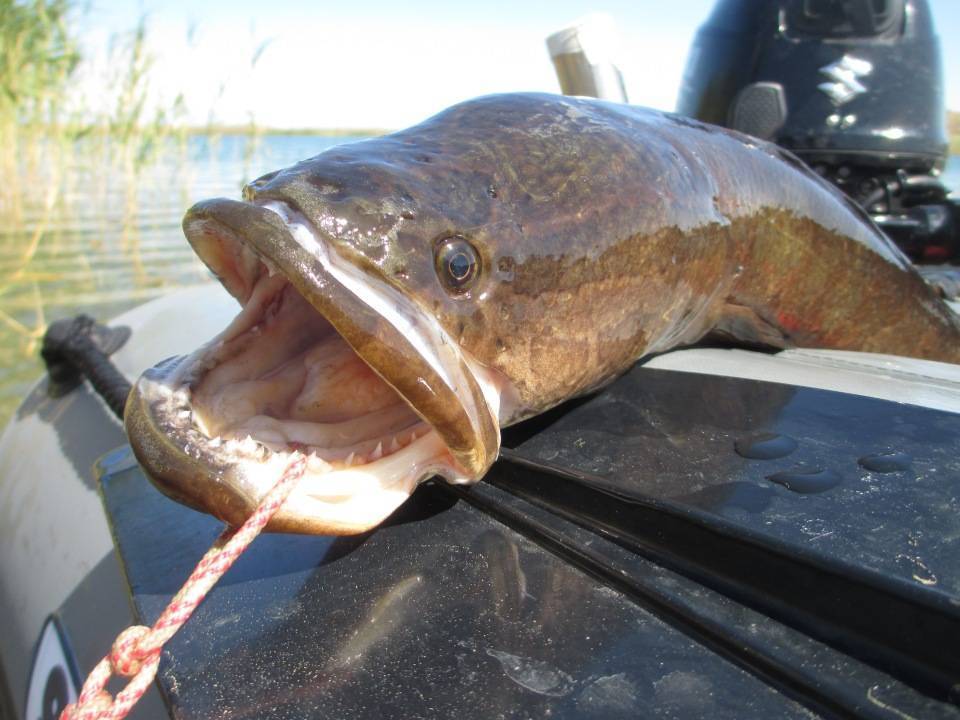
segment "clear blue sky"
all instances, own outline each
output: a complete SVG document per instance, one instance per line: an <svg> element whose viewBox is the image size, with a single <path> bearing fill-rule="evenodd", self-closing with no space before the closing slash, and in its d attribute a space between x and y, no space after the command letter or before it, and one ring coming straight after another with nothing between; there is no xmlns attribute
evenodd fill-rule
<svg viewBox="0 0 960 720"><path fill-rule="evenodd" d="M691 37L714 4L713 0L612 0L601 4L580 0L529 3L494 0L467 4L448 0L322 2L299 0L140 0L91 0L90 10L79 19L89 52L96 58L81 85L90 98L98 95L110 65L105 51L110 35L133 27L142 15L147 17L154 64L151 78L156 97L164 103L183 92L192 122L246 123L251 117L263 125L282 127L398 127L410 124L454 102L488 92L523 90L557 91L558 87L544 44L545 36L590 12L608 12L617 21L622 47L619 56L631 102L672 110ZM949 108L960 109L960 0L931 0L942 45Z"/></svg>

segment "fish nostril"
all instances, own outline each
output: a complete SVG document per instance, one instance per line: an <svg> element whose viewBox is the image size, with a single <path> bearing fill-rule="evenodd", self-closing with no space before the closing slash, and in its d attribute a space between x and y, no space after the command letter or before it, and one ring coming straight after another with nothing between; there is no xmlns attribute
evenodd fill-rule
<svg viewBox="0 0 960 720"><path fill-rule="evenodd" d="M242 198L244 201L251 202L256 198L257 192L261 190L265 186L278 176L281 171L273 171L262 176L245 185L242 190Z"/></svg>

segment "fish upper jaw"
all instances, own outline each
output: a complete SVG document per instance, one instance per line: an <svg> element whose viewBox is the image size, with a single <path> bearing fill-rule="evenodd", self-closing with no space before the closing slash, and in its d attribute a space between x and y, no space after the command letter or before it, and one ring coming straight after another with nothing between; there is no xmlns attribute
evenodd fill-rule
<svg viewBox="0 0 960 720"><path fill-rule="evenodd" d="M270 258L311 304L328 319L360 356L440 433L464 474L477 480L493 462L499 449L499 419L502 388L507 384L494 372L471 360L433 317L395 288L340 257L320 231L301 214L281 201L266 201L261 207L283 221L287 237L294 242Z"/></svg>
<svg viewBox="0 0 960 720"><path fill-rule="evenodd" d="M332 534L358 533L377 525L410 494L419 482L438 473L450 482L472 482L480 478L499 452L498 414L503 380L466 356L433 318L396 290L343 260L305 218L284 204L272 201L267 207L216 199L190 209L183 224L192 246L244 308L225 332L190 356L149 370L136 384L127 406L126 423L131 443L146 472L163 491L182 502L237 524L251 513L296 451L308 454L308 473L270 525L270 530ZM309 381L316 366L335 367L337 372L365 376L363 387L380 389L354 393L361 401L354 418L321 417L322 423L311 422L309 401L319 398L320 414L335 412L323 398L338 391L338 384ZM250 349L259 343L277 356L277 366L266 367ZM255 389L252 399L241 397L227 380L233 377ZM272 396L284 397L280 414L270 405Z"/></svg>

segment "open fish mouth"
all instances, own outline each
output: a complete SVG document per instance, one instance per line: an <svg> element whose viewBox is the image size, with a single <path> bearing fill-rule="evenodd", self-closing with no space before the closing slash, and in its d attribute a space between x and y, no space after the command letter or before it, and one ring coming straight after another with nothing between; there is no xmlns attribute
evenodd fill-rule
<svg viewBox="0 0 960 720"><path fill-rule="evenodd" d="M307 456L305 475L267 528L274 531L337 534L360 533L381 523L424 479L437 475L456 483L476 481L495 459L499 446L499 382L492 372L474 363L416 302L370 272L340 256L329 241L299 213L282 202L256 204L219 199L197 204L186 215L183 228L197 253L243 307L232 323L217 337L187 357L169 360L146 372L135 385L127 405L125 422L133 450L153 483L171 497L237 525L257 507L296 452Z"/></svg>

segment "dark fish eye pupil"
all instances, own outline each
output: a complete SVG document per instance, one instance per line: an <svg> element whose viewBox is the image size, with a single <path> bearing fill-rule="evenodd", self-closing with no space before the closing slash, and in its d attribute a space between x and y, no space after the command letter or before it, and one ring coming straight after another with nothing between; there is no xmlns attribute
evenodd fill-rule
<svg viewBox="0 0 960 720"><path fill-rule="evenodd" d="M470 259L462 251L455 254L450 261L449 266L452 276L458 280L462 280L466 278L469 273L472 264Z"/></svg>
<svg viewBox="0 0 960 720"><path fill-rule="evenodd" d="M459 237L446 238L438 247L436 257L437 268L441 281L447 286L448 290L458 293L464 293L477 276L479 260L476 250L467 240Z"/></svg>

